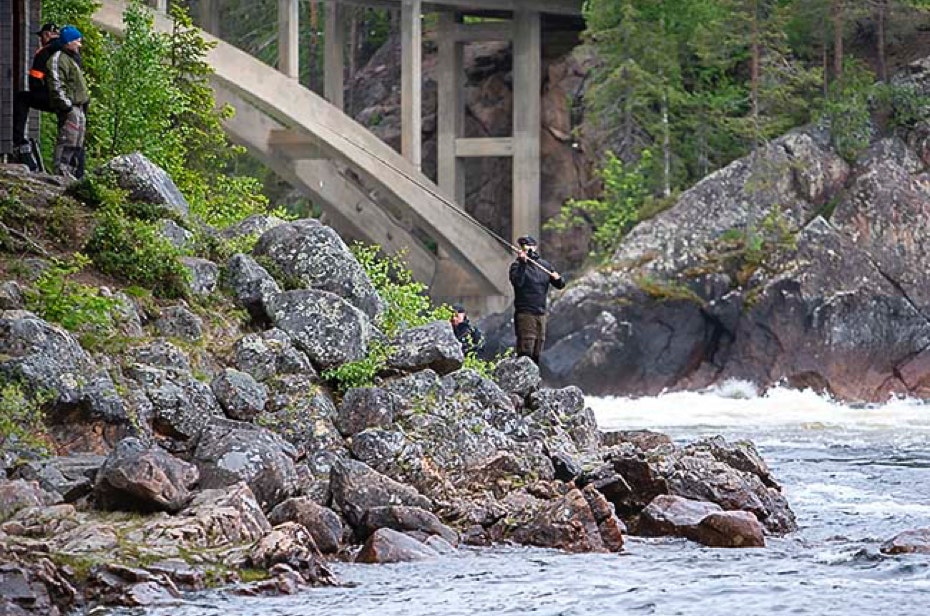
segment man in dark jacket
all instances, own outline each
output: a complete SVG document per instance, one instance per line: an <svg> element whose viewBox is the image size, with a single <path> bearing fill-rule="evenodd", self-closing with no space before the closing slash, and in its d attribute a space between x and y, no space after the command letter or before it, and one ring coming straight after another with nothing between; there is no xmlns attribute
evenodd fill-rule
<svg viewBox="0 0 930 616"><path fill-rule="evenodd" d="M530 236L525 236L518 239L520 250L516 261L511 265L509 275L515 294L515 315L514 320L517 343L516 347L517 355L530 357L538 364L545 341L546 329L547 296L550 285L558 289L564 288L566 282L550 263L539 256L537 240Z"/></svg>
<svg viewBox="0 0 930 616"><path fill-rule="evenodd" d="M14 99L13 112L14 119L13 132L17 154L20 162L29 166L30 170L35 171L39 168L32 146L28 139L26 127L31 109L36 109L46 112L52 111L50 106L46 81L46 68L47 62L51 55L58 47L59 29L54 23L47 23L36 33L40 40L40 45L34 56L29 74L29 90L16 92Z"/></svg>
<svg viewBox="0 0 930 616"><path fill-rule="evenodd" d="M461 345L463 353L466 355L480 352L484 344L484 339L481 331L470 322L463 306L457 304L453 306L454 313L450 321L456 337L459 341Z"/></svg>
<svg viewBox="0 0 930 616"><path fill-rule="evenodd" d="M74 26L65 26L59 33L60 49L52 54L47 65L47 78L50 106L58 115L58 135L54 157L54 170L56 174L80 179L83 174L84 143L86 127L85 111L89 101L89 89L81 66L80 51L82 43L82 33Z"/></svg>

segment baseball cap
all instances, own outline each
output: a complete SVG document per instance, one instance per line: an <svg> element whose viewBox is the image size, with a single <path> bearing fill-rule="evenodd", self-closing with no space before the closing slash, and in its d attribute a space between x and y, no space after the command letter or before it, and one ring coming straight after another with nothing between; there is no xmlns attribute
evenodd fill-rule
<svg viewBox="0 0 930 616"><path fill-rule="evenodd" d="M455 313L465 313L466 311L463 305L461 304L454 304L452 307Z"/></svg>
<svg viewBox="0 0 930 616"><path fill-rule="evenodd" d="M56 24L52 23L45 23L39 31L34 32L35 35L40 35L47 32L52 33L58 33L59 29Z"/></svg>
<svg viewBox="0 0 930 616"><path fill-rule="evenodd" d="M527 236L523 236L518 239L517 243L521 246L534 246L538 245L536 239L528 234Z"/></svg>

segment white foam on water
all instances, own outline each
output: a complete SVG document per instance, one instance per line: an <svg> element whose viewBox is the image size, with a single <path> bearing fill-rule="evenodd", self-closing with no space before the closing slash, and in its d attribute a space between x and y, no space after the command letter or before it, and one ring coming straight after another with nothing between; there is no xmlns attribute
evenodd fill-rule
<svg viewBox="0 0 930 616"><path fill-rule="evenodd" d="M786 428L791 432L820 432L826 434L846 431L903 430L926 432L930 436L930 405L918 400L895 397L883 404L864 407L854 407L808 390L803 391L777 386L760 395L752 384L744 381L730 381L703 392L677 392L642 398L606 397L589 397L586 402L593 409L602 430L687 428L701 431L724 428L731 432L740 430L770 432L775 429Z"/></svg>

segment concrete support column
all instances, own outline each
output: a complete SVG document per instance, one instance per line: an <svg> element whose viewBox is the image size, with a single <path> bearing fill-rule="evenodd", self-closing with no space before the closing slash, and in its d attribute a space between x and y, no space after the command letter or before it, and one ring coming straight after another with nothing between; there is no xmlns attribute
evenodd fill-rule
<svg viewBox="0 0 930 616"><path fill-rule="evenodd" d="M166 13L168 9L168 0L154 0L154 6L155 10L159 12Z"/></svg>
<svg viewBox="0 0 930 616"><path fill-rule="evenodd" d="M325 33L324 70L324 96L332 104L340 109L344 109L345 35L345 8L339 0L331 0L326 6Z"/></svg>
<svg viewBox="0 0 930 616"><path fill-rule="evenodd" d="M402 62L402 155L419 169L422 161L422 39L421 0L403 0L401 16Z"/></svg>
<svg viewBox="0 0 930 616"><path fill-rule="evenodd" d="M464 167L462 161L456 156L456 139L464 135L464 105L463 88L464 78L463 55L463 45L457 42L453 35L458 22L457 15L451 12L440 13L438 28L439 55L438 82L437 154L438 182L441 190L459 204L463 206L465 196Z"/></svg>
<svg viewBox="0 0 930 616"><path fill-rule="evenodd" d="M521 235L530 234L538 237L540 229L540 190L541 72L542 68L540 12L536 11L521 10L514 13L513 72L514 109L513 207L513 222L512 235L514 240Z"/></svg>
<svg viewBox="0 0 930 616"><path fill-rule="evenodd" d="M278 70L293 79L299 79L299 11L298 0L278 0Z"/></svg>
<svg viewBox="0 0 930 616"><path fill-rule="evenodd" d="M201 29L217 37L221 36L220 28L219 9L219 0L199 0L199 21Z"/></svg>

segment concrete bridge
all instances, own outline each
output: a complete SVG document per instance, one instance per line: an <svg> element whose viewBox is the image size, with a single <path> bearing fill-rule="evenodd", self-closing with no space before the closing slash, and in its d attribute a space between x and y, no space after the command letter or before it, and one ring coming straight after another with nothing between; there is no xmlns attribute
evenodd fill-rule
<svg viewBox="0 0 930 616"><path fill-rule="evenodd" d="M216 43L206 59L216 71L211 80L218 102L231 104L237 114L225 124L228 135L320 205L337 229L381 245L391 254L404 250L416 278L428 284L433 299L464 302L479 313L504 309L512 298L506 272L513 253L464 211L464 159L468 157L511 157L513 161L513 237L527 233L540 234L541 19L581 15L581 0L326 0L325 73L324 97L298 84L298 0L279 0L278 67L274 69L208 33L220 34L218 0L199 0L199 19L206 40ZM343 112L345 25L347 4L399 9L401 15L402 51L402 150L399 154ZM463 45L484 40L511 40L514 48L514 129L511 138L464 138ZM439 80L438 140L438 186L421 173L421 85L422 13L438 12ZM115 0L104 0L93 21L104 30L120 34L125 3ZM166 0L155 0L157 30L170 31ZM495 20L465 23L464 15L491 17Z"/></svg>

